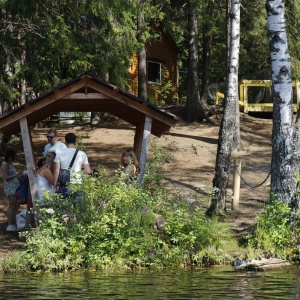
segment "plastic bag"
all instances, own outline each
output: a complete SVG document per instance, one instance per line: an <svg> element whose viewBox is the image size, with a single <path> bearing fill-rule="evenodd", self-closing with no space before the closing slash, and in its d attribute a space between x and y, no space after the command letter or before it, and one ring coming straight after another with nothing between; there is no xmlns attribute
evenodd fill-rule
<svg viewBox="0 0 300 300"><path fill-rule="evenodd" d="M20 213L16 215L16 220L17 230L20 230L24 228L26 224L26 209L22 209Z"/></svg>

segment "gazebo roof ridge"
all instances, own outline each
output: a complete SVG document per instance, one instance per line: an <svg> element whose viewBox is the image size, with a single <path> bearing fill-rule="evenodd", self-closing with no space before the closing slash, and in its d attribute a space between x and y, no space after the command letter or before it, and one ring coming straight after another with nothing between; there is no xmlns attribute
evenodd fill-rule
<svg viewBox="0 0 300 300"><path fill-rule="evenodd" d="M33 125L61 111L88 112L88 111L95 112L107 112L116 116L136 126L146 116L153 118L152 134L159 136L169 130L171 126L175 125L178 119L175 115L160 109L154 105L145 101L138 97L122 90L117 87L90 74L85 73L65 83L58 86L34 99L29 101L15 109L0 116L0 132L7 135L15 134L20 131L19 119L26 117L29 125Z"/></svg>

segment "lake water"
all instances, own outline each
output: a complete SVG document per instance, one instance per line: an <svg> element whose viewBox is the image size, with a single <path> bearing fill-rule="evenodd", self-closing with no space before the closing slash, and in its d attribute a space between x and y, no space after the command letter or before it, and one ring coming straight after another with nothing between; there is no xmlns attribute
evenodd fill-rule
<svg viewBox="0 0 300 300"><path fill-rule="evenodd" d="M176 270L150 271L116 274L106 274L99 272L72 272L64 274L21 275L5 275L0 277L0 299L27 299L31 300L36 299L151 299L254 299L300 299L300 270L298 266L294 266L277 270L261 272L237 272L231 267L217 267L206 269L199 268L191 270Z"/></svg>

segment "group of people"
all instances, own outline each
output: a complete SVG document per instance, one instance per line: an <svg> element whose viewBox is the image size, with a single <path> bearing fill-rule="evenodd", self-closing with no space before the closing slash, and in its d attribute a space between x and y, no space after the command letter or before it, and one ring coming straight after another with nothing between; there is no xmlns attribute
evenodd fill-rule
<svg viewBox="0 0 300 300"><path fill-rule="evenodd" d="M39 199L40 204L43 204L45 192L52 194L59 193L65 198L70 197L72 193L72 184L80 184L82 180L81 174L91 174L91 170L87 155L84 151L75 149L76 135L72 133L65 134L65 143L59 141L56 129L50 129L47 134L48 143L44 148L43 157L37 163L36 177L37 189L36 199ZM23 172L17 172L13 164L16 157L16 152L12 149L7 149L4 159L1 165L1 170L4 181L4 193L8 201L7 220L8 224L6 231L16 231L16 216L18 212L19 206L15 193L20 184L18 177L25 173ZM138 162L133 150L130 148L123 151L121 158L122 169L120 171L124 176L126 183L131 183L135 175L138 171ZM64 170L70 170L69 184L61 179Z"/></svg>

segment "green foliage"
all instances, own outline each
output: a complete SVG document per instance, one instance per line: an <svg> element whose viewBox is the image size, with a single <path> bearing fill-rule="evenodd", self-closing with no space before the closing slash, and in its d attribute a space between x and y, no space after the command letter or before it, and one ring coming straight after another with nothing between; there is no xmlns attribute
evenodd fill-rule
<svg viewBox="0 0 300 300"><path fill-rule="evenodd" d="M256 73L261 69L265 68L269 68L269 63L268 59L269 55L269 43L267 35L267 21L265 7L265 3L260 1L254 0L252 3L248 2L244 4L246 5L245 9L241 9L241 36L240 57L239 76L246 79L252 79L251 76ZM270 78L260 78L263 79L272 79Z"/></svg>
<svg viewBox="0 0 300 300"><path fill-rule="evenodd" d="M83 134L81 134L77 136L76 143L76 149L77 149L81 150L85 152L89 149L88 148L84 142L83 141L84 138L86 138L88 137Z"/></svg>
<svg viewBox="0 0 300 300"><path fill-rule="evenodd" d="M85 176L81 185L72 186L73 196L67 200L56 195L54 200L49 199L46 208L42 208L40 212L40 226L38 231L33 234L26 233L26 249L7 259L2 264L2 270L6 272L13 272L25 270L43 271L47 270L56 271L81 268L104 269L132 269L149 267L160 268L166 266L175 266L208 263L221 263L225 258L224 251L226 247L229 228L215 219L210 219L206 217L201 207L192 208L185 199L165 192L162 187L158 186L154 193L147 185L139 186L134 183L128 185L121 179L117 177L108 177L105 169L99 167L99 177ZM160 169L166 158L170 159L167 149L156 148L146 175L160 185L161 179L160 174L157 179L149 173ZM85 195L81 200L74 194L80 190ZM62 217L66 214L70 215L67 219Z"/></svg>
<svg viewBox="0 0 300 300"><path fill-rule="evenodd" d="M1 38L3 46L0 50L0 60L4 69L2 73L6 73L7 69L16 77L16 83L20 83L22 79L26 78L27 84L33 87L36 92L42 92L66 81L85 72L90 72L103 78L109 78L110 82L122 87L128 74L128 62L131 53L136 51L137 46L134 14L136 13L137 4L133 1L118 1L117 5L109 1L98 1L94 2L65 0L61 1L52 1L46 0L37 4L32 1L21 2L15 1L4 1L0 3L0 11L2 19L2 33ZM21 54L26 55L21 62ZM9 30L3 30L8 26Z"/></svg>
<svg viewBox="0 0 300 300"><path fill-rule="evenodd" d="M299 80L300 78L300 60L298 58L292 57L291 58L291 62L292 76L293 80Z"/></svg>
<svg viewBox="0 0 300 300"><path fill-rule="evenodd" d="M172 92L173 92L174 88L172 82L172 81L167 79L167 72L166 68L163 67L161 76L162 76L161 84L159 85L152 85L152 88L154 92L154 97L148 97L149 102L157 105L161 106L165 105L165 101Z"/></svg>
<svg viewBox="0 0 300 300"><path fill-rule="evenodd" d="M269 204L266 205L262 216L258 217L258 221L256 226L252 233L247 236L249 248L258 250L258 255L261 255L265 257L279 257L285 259L295 259L299 260L299 254L296 246L299 244L299 218L294 216L291 209L289 208L287 204L273 199Z"/></svg>
<svg viewBox="0 0 300 300"><path fill-rule="evenodd" d="M149 191L152 196L160 192L158 191L164 192L162 188L162 181L164 177L164 172L166 165L172 161L172 157L171 153L175 153L176 149L176 146L174 142L170 144L166 147L158 147L156 144L156 139L153 139L151 145L152 151L152 155L148 159L147 171L144 177L144 188Z"/></svg>
<svg viewBox="0 0 300 300"><path fill-rule="evenodd" d="M85 72L90 72L118 86L123 87L127 85L129 61L132 53L136 53L140 48L142 43L152 35L147 24L163 21L180 50L179 73L179 93L182 104L186 99L186 78L188 66L187 28L188 8L187 2L179 0L175 1L145 1L129 0L109 1L47 0L37 3L31 0L23 1L10 0L0 2L0 12L2 21L0 59L2 68L1 77L11 77L5 79L11 88L19 86L21 81L25 79L28 86L32 86L36 93L42 93L51 88ZM253 0L244 2L241 11L241 39L239 72L241 78L265 68L269 68L270 63L267 30L267 22L264 1ZM198 30L199 62L203 61L205 55L203 47L205 37L212 37L212 44L209 77L211 82L223 82L226 74L226 6L224 1L195 1L199 18L198 22L199 26ZM297 0L291 0L286 3L287 31L289 35L289 46L292 59L293 79L299 79L299 16L300 10ZM157 89L157 93L162 101L171 89L170 83L166 82L162 90ZM141 31L137 27L137 17L144 15L145 23ZM136 38L142 36L141 42Z"/></svg>
<svg viewBox="0 0 300 300"><path fill-rule="evenodd" d="M9 86L3 82L1 83L0 84L0 97L6 99L12 99L14 96Z"/></svg>

